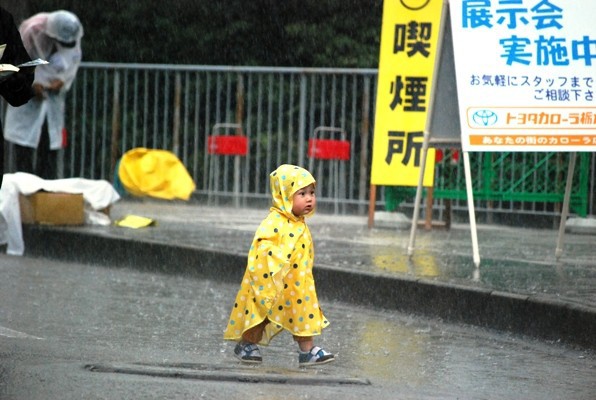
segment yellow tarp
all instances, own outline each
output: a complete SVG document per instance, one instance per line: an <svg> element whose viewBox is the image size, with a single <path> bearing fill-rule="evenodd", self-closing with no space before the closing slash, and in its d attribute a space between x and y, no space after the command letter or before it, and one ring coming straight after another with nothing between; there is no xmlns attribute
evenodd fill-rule
<svg viewBox="0 0 596 400"><path fill-rule="evenodd" d="M196 187L194 182L183 164L172 152L165 150L141 148L135 148L125 153L121 160L118 175L125 189L130 193L137 196L149 196L168 200L177 199L188 200Z"/></svg>

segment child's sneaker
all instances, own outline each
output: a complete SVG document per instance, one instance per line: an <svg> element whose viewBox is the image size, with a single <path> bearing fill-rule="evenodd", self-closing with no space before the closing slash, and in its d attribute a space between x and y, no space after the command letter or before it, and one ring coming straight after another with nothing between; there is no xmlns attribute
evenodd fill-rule
<svg viewBox="0 0 596 400"><path fill-rule="evenodd" d="M235 356L244 363L258 364L262 362L262 357L261 357L259 349L257 345L250 343L238 343L235 347L234 352Z"/></svg>
<svg viewBox="0 0 596 400"><path fill-rule="evenodd" d="M304 367L314 366L324 364L331 362L335 360L335 356L319 347L315 346L308 352L299 352L299 366Z"/></svg>

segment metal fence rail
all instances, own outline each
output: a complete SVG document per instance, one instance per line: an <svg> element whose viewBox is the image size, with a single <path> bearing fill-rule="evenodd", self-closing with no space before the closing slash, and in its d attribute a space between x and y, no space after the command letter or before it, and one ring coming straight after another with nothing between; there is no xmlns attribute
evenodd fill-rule
<svg viewBox="0 0 596 400"><path fill-rule="evenodd" d="M472 153L469 158L472 166L474 198L483 207L483 211L498 213L511 213L541 215L560 215L570 153L536 153L502 152L500 153ZM461 162L453 162L449 151L446 157L436 164L435 171L434 197L439 200L448 199L455 200L454 208L467 209L463 166ZM570 208L572 212L580 215L593 214L594 190L594 170L596 159L595 154L580 153L574 175Z"/></svg>
<svg viewBox="0 0 596 400"><path fill-rule="evenodd" d="M71 93L68 111L70 146L65 153L64 175L106 179L111 178L116 160L127 150L136 147L170 149L181 159L197 183L199 192L213 196L228 196L233 193L234 171L238 166L242 172L240 192L243 198L268 197L268 173L282 163L309 164L306 147L309 136L317 126L335 126L347 131L353 146L345 172L346 187L341 196L343 201L354 204L366 205L371 125L373 107L371 94L375 92L376 70L185 66L84 63ZM240 124L250 144L250 151L244 156L220 156L207 153L207 138L216 124ZM333 175L331 164L325 161L317 161L315 165L323 199L335 196L323 183ZM210 167L218 169L217 182L210 178Z"/></svg>
<svg viewBox="0 0 596 400"><path fill-rule="evenodd" d="M293 163L312 167L319 183L319 201L337 206L343 211L349 206L363 212L367 210L377 69L325 69L94 63L85 62L68 96L66 115L69 145L62 153L61 176L112 180L116 162L123 153L135 147L159 148L173 151L186 166L197 185L197 193L215 201L233 198L237 201L269 198L268 173L283 163ZM554 153L478 153L470 156L476 172L474 187L478 211L552 215L561 214L556 205L562 201L564 181L561 177L566 168L567 155ZM466 208L462 165L448 157L436 165L435 208L441 209L443 199L454 199L456 208ZM583 215L595 213L595 154L584 153L581 157L574 182L572 211ZM330 127L343 132L350 146L349 160L310 159L307 154L308 142L318 127ZM249 141L246 155L219 155L208 152L208 138L217 124L236 124ZM380 208L384 202L382 190L378 196ZM413 198L401 205L411 208Z"/></svg>

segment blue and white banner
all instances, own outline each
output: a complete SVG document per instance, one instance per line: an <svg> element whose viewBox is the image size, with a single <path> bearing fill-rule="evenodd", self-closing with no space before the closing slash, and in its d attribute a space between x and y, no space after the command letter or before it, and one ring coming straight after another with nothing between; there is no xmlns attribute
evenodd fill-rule
<svg viewBox="0 0 596 400"><path fill-rule="evenodd" d="M462 140L462 148L466 151L596 151L596 101L593 96L596 86L596 24L592 21L596 15L596 0L450 0L450 5Z"/></svg>

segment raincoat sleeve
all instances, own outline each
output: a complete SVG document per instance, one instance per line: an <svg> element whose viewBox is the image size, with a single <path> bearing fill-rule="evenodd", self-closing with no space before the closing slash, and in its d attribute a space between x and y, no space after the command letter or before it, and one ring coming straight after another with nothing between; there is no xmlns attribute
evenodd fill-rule
<svg viewBox="0 0 596 400"><path fill-rule="evenodd" d="M19 31L23 41L24 46L27 50L31 59L40 58L47 60L52 51L53 45L54 45L53 40L44 34L44 28L48 17L48 13L39 13L23 21L19 28Z"/></svg>

